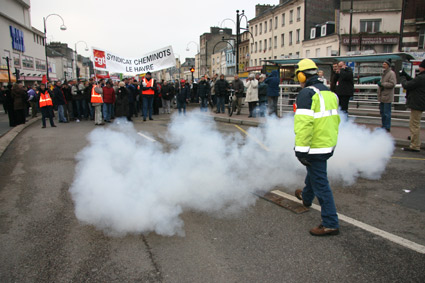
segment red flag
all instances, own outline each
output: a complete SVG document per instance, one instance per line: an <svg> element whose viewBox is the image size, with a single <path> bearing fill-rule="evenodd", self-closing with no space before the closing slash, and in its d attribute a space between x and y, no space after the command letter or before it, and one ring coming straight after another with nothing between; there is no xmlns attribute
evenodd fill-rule
<svg viewBox="0 0 425 283"><path fill-rule="evenodd" d="M47 84L47 78L45 74L44 76L43 74L41 83L43 84Z"/></svg>

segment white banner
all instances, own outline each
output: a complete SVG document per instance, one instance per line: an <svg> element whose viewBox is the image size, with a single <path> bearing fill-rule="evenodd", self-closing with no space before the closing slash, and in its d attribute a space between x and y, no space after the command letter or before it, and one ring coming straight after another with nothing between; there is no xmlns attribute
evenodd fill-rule
<svg viewBox="0 0 425 283"><path fill-rule="evenodd" d="M171 46L167 46L167 47L151 52L136 58L123 57L104 50L99 48L92 47L94 59L94 67L95 69L107 71L115 73L128 73L139 74L149 72L153 72L176 66L176 63L173 51Z"/></svg>

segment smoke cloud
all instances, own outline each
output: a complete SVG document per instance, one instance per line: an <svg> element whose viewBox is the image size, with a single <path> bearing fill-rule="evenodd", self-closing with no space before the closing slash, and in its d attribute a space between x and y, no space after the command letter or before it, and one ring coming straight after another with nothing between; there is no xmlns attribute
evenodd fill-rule
<svg viewBox="0 0 425 283"><path fill-rule="evenodd" d="M165 236L184 235L184 224L180 216L185 211L195 211L213 214L232 214L255 203L257 197L252 193L264 193L277 186L282 186L291 191L303 187L306 170L296 159L293 149L294 145L293 118L289 116L282 119L269 119L264 127L249 128L247 138L240 133L228 134L219 132L211 118L190 113L185 117L173 116L166 135L159 137L163 142L154 142L139 135L131 123L119 120L109 127L95 129L88 136L89 145L76 156L77 162L75 178L70 190L75 206L76 216L82 223L92 225L110 235L117 236L153 232ZM334 155L328 162L329 179L347 185L353 184L357 178L379 179L394 149L394 144L390 135L380 130L372 131L345 120L341 124L337 148ZM149 133L141 133L147 137Z"/></svg>

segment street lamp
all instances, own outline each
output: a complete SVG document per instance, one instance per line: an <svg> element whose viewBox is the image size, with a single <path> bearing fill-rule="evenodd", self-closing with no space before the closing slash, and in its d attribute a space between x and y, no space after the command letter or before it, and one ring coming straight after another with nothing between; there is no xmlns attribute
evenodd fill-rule
<svg viewBox="0 0 425 283"><path fill-rule="evenodd" d="M44 31L45 39L44 37L45 44L45 48L46 66L46 73L47 81L49 81L49 68L48 64L47 47L47 38L46 27L46 23L47 19L51 16L57 16L62 19L62 24L60 27L60 29L64 31L65 30L67 29L65 25L64 26L64 21L63 19L60 15L56 14L49 14L48 16L44 17L43 16L44 27Z"/></svg>
<svg viewBox="0 0 425 283"><path fill-rule="evenodd" d="M194 43L197 47L197 51L199 56L198 61L198 80L200 77L200 61L201 59L200 48L199 44L193 41L191 41L187 44L186 51L190 51L189 46L190 43Z"/></svg>
<svg viewBox="0 0 425 283"><path fill-rule="evenodd" d="M77 44L80 43L85 43L86 47L85 46L85 51L89 51L88 44L84 41L79 41L75 43L75 50L74 48L75 54L75 61L74 59L75 65L75 77L78 82L78 78L77 69L78 69L77 62L78 55L77 52Z"/></svg>

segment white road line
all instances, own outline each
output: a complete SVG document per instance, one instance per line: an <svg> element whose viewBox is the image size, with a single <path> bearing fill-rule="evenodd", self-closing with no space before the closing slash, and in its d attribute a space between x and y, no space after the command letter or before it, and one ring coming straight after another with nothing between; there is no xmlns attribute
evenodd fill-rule
<svg viewBox="0 0 425 283"><path fill-rule="evenodd" d="M374 234L381 237L412 250L420 253L425 254L425 246L416 243L398 236L387 232L352 218L338 213L339 219L357 227ZM275 189L272 193L286 198L294 201L299 202L299 201L296 197ZM316 205L317 204L312 204L311 208L319 211L321 210L320 206Z"/></svg>
<svg viewBox="0 0 425 283"><path fill-rule="evenodd" d="M139 135L152 142L158 142L156 140L145 135L140 132L138 132L138 136Z"/></svg>

